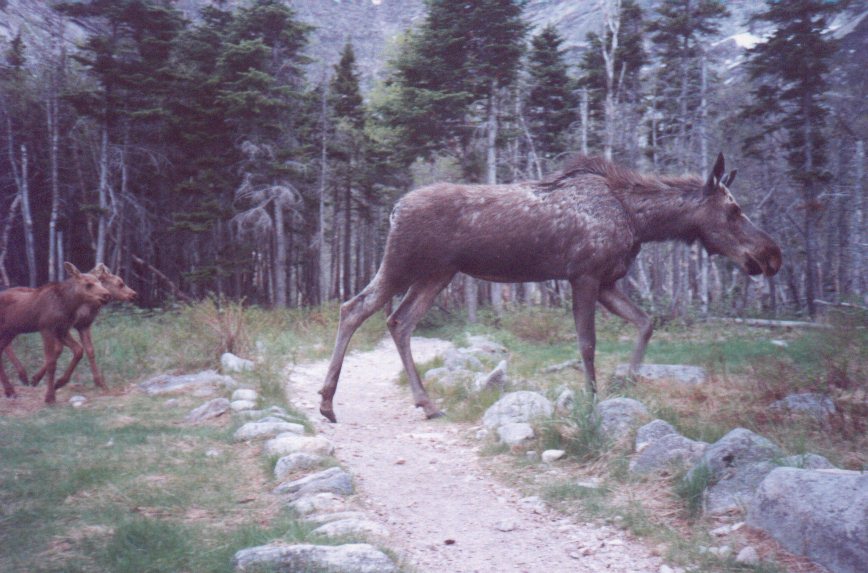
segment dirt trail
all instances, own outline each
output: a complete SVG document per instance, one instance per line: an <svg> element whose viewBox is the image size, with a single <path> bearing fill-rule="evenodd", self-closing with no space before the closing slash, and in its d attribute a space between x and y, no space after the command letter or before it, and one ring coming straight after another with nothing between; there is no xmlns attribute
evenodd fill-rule
<svg viewBox="0 0 868 573"><path fill-rule="evenodd" d="M348 354L334 403L339 424L329 424L318 412L318 395L327 367L327 361L298 365L290 375L290 398L314 420L317 431L334 442L338 459L355 477L359 505L389 527L392 535L387 545L399 553L405 564L420 573L520 573L590 572L657 573L661 560L650 555L647 548L614 529L576 523L542 506L523 499L520 493L488 477L480 464L477 451L481 443L467 438L468 426L444 421L426 421L421 410L413 407L409 389L399 387L395 382L402 368L392 340L384 340L373 351ZM450 347L446 341L414 337L413 350L417 362L429 360Z"/></svg>

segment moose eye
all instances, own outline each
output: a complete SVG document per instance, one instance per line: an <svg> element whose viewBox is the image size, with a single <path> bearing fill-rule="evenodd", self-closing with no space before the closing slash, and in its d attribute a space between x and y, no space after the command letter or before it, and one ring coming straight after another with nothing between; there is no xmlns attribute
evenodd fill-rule
<svg viewBox="0 0 868 573"><path fill-rule="evenodd" d="M734 220L740 217L742 212L739 206L734 204L727 208L727 216L728 220Z"/></svg>

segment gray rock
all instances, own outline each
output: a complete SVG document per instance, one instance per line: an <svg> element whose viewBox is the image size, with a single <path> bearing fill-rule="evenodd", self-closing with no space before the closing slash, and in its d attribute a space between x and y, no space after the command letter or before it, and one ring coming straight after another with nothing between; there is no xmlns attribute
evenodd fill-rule
<svg viewBox="0 0 868 573"><path fill-rule="evenodd" d="M805 470L793 468L776 468L763 480L748 508L747 522L752 526L765 530L788 550L806 556L834 573L863 573L868 562L868 473L840 470Z"/></svg>
<svg viewBox="0 0 868 573"><path fill-rule="evenodd" d="M649 417L647 409L641 402L628 398L611 398L598 403L595 408L595 413L599 418L601 432L609 439L615 441L625 436L645 419Z"/></svg>
<svg viewBox="0 0 868 573"><path fill-rule="evenodd" d="M228 400L224 398L216 398L203 404L189 412L183 421L187 423L197 423L220 416L229 410L230 404Z"/></svg>
<svg viewBox="0 0 868 573"><path fill-rule="evenodd" d="M638 378L651 381L671 381L683 384L692 385L704 383L707 379L707 373L704 368L695 366L685 365L641 364L637 370L636 374ZM622 377L627 376L629 372L629 364L620 364L616 366L615 375Z"/></svg>
<svg viewBox="0 0 868 573"><path fill-rule="evenodd" d="M758 565L760 560L757 550L751 546L747 546L739 551L735 558L735 562L743 565L752 566Z"/></svg>
<svg viewBox="0 0 868 573"><path fill-rule="evenodd" d="M460 386L465 386L469 385L473 378L473 374L466 370L454 370L444 367L429 369L425 374L423 378L426 384L437 384L444 387L450 388Z"/></svg>
<svg viewBox="0 0 868 573"><path fill-rule="evenodd" d="M305 517L305 521L318 525L322 525L327 523L349 519L363 520L367 518L365 513L358 511L339 511L341 512L324 513L316 514Z"/></svg>
<svg viewBox="0 0 868 573"><path fill-rule="evenodd" d="M234 412L238 412L252 410L256 408L256 404L254 401L246 400L234 400L230 403L230 407Z"/></svg>
<svg viewBox="0 0 868 573"><path fill-rule="evenodd" d="M789 467L804 469L835 469L835 466L824 457L813 453L804 454L789 456L783 458L779 461L779 465Z"/></svg>
<svg viewBox="0 0 868 573"><path fill-rule="evenodd" d="M830 416L836 412L836 407L832 399L827 396L822 394L809 392L789 395L784 398L773 403L769 407L769 411L809 416L821 422L826 422Z"/></svg>
<svg viewBox="0 0 868 573"><path fill-rule="evenodd" d="M443 353L444 367L449 370L481 371L484 367L481 361L474 355L466 351L452 348Z"/></svg>
<svg viewBox="0 0 868 573"><path fill-rule="evenodd" d="M497 427L497 432L500 442L511 446L518 445L534 437L534 430L530 424L523 422L509 423Z"/></svg>
<svg viewBox="0 0 868 573"><path fill-rule="evenodd" d="M371 536L381 538L389 537L390 534L387 528L381 524L367 519L349 518L328 522L318 527L311 532L315 535L318 535L333 539L345 537L367 537Z"/></svg>
<svg viewBox="0 0 868 573"><path fill-rule="evenodd" d="M691 471L692 473L697 465L705 465L711 472L712 479L718 479L723 476L734 467L743 466L755 462L767 461L782 457L782 451L774 444L767 439L744 428L735 428L719 440L707 448L702 457Z"/></svg>
<svg viewBox="0 0 868 573"><path fill-rule="evenodd" d="M334 467L279 485L273 491L278 494L291 494L293 500L306 495L321 493L332 493L340 495L350 495L353 491L353 483L352 476L339 467Z"/></svg>
<svg viewBox="0 0 868 573"><path fill-rule="evenodd" d="M269 456L283 456L298 452L313 454L323 456L330 456L334 451L334 445L327 439L321 436L300 436L293 433L285 433L277 436L266 442L264 449L265 454Z"/></svg>
<svg viewBox="0 0 868 573"><path fill-rule="evenodd" d="M274 469L275 478L282 481L286 476L299 471L309 470L318 467L324 458L318 455L300 452L297 452L280 458L277 462Z"/></svg>
<svg viewBox="0 0 868 573"><path fill-rule="evenodd" d="M333 546L304 544L286 545L277 543L244 549L237 552L233 558L236 572L268 570L273 571L321 571L331 573L398 573L399 568L386 554L369 544L348 544Z"/></svg>
<svg viewBox="0 0 868 573"><path fill-rule="evenodd" d="M540 394L528 391L518 391L506 394L494 404L487 409L483 417L483 424L489 428L495 428L505 424L514 423L526 423L538 417L547 417L552 415L553 407L550 401Z"/></svg>
<svg viewBox="0 0 868 573"><path fill-rule="evenodd" d="M290 509L302 516L314 513L344 511L347 503L343 497L332 493L316 493L318 494L305 495L287 504Z"/></svg>
<svg viewBox="0 0 868 573"><path fill-rule="evenodd" d="M560 459L564 457L566 453L564 450L546 450L541 454L541 458L543 462L547 463L551 463Z"/></svg>
<svg viewBox="0 0 868 573"><path fill-rule="evenodd" d="M505 357L508 353L507 349L502 345L493 341L487 337L479 335L467 336L469 346L464 350L470 353L479 354L495 360L499 360Z"/></svg>
<svg viewBox="0 0 868 573"><path fill-rule="evenodd" d="M224 372L241 372L253 370L255 366L253 361L239 357L231 353L227 352L221 355L221 367Z"/></svg>
<svg viewBox="0 0 868 573"><path fill-rule="evenodd" d="M667 434L649 444L629 462L629 471L636 474L644 474L655 471L668 468L675 464L686 466L692 466L702 455L708 444L691 440L679 434Z"/></svg>
<svg viewBox="0 0 868 573"><path fill-rule="evenodd" d="M637 431L635 443L635 451L640 452L653 442L666 436L679 433L674 427L666 421L660 419L656 419L651 422L640 427Z"/></svg>
<svg viewBox="0 0 868 573"><path fill-rule="evenodd" d="M573 390L565 387L558 395L555 404L555 410L559 415L564 416L570 415L573 411L575 403L575 394Z"/></svg>
<svg viewBox="0 0 868 573"><path fill-rule="evenodd" d="M504 390L508 382L507 369L507 362L503 360L498 363L495 369L486 375L478 375L474 381L474 390L478 392L483 390L496 389Z"/></svg>
<svg viewBox="0 0 868 573"><path fill-rule="evenodd" d="M756 489L765 476L777 466L771 460L781 457L781 450L767 439L744 428L736 428L706 449L702 456L690 470L685 479L692 479L700 468L704 466L709 469L709 484L704 494L704 510L706 514L715 515L743 509L752 497Z"/></svg>
<svg viewBox="0 0 868 573"><path fill-rule="evenodd" d="M207 370L198 373L181 375L160 374L138 384L138 388L150 396L154 396L172 393L192 393L196 391L204 391L212 393L226 389L230 390L237 387L237 382L229 376L222 375L213 370Z"/></svg>
<svg viewBox="0 0 868 573"><path fill-rule="evenodd" d="M87 397L80 395L75 395L69 398L69 403L75 408L80 408L85 405L87 401Z"/></svg>
<svg viewBox="0 0 868 573"><path fill-rule="evenodd" d="M571 368L580 371L584 371L583 365L580 359L573 359L560 363L556 364L543 368L542 373L555 373Z"/></svg>
<svg viewBox="0 0 868 573"><path fill-rule="evenodd" d="M278 422L248 422L236 430L233 437L235 441L244 441L271 438L285 432L303 435L305 430L303 425L280 421Z"/></svg>
<svg viewBox="0 0 868 573"><path fill-rule="evenodd" d="M258 393L254 390L249 388L239 388L233 392L231 399L233 401L239 400L256 401L258 397Z"/></svg>

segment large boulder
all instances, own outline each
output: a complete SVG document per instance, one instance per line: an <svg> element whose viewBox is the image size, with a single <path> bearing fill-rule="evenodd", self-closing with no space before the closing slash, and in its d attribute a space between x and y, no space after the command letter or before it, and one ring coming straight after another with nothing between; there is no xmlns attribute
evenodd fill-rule
<svg viewBox="0 0 868 573"><path fill-rule="evenodd" d="M526 423L538 417L548 417L552 415L553 407L551 401L541 394L529 391L517 391L506 394L494 404L487 409L483 417L483 424L488 428L493 429L506 424L517 423Z"/></svg>
<svg viewBox="0 0 868 573"><path fill-rule="evenodd" d="M150 396L155 396L176 393L191 393L198 396L204 396L211 395L219 391L232 390L238 386L237 382L231 377L222 375L213 370L207 370L198 373L181 375L160 374L138 384L138 388Z"/></svg>
<svg viewBox="0 0 868 573"><path fill-rule="evenodd" d="M599 420L601 433L609 440L616 441L624 437L633 429L649 417L648 409L639 401L629 398L612 398L599 402L595 408L595 414Z"/></svg>
<svg viewBox="0 0 868 573"><path fill-rule="evenodd" d="M234 557L235 570L239 572L268 570L277 572L312 571L332 573L397 573L399 569L389 556L370 544L348 544L335 546L302 544L286 545L276 543L267 545L243 549L237 552Z"/></svg>
<svg viewBox="0 0 868 573"><path fill-rule="evenodd" d="M770 472L761 483L748 507L747 523L766 531L791 552L804 555L835 573L863 573L868 563L868 473L840 470L809 470L779 467Z"/></svg>
<svg viewBox="0 0 868 573"><path fill-rule="evenodd" d="M444 353L443 358L444 367L449 370L454 370L481 371L484 367L481 361L473 354L462 349L451 348Z"/></svg>
<svg viewBox="0 0 868 573"><path fill-rule="evenodd" d="M493 389L502 390L506 387L509 381L507 373L507 361L502 359L492 371L487 374L478 373L473 382L473 390L478 391L489 390Z"/></svg>
<svg viewBox="0 0 868 573"><path fill-rule="evenodd" d="M360 537L366 538L370 537L385 538L389 537L390 533L388 529L380 523L364 518L351 518L353 517L327 522L313 530L312 534L334 539L335 538Z"/></svg>
<svg viewBox="0 0 868 573"><path fill-rule="evenodd" d="M697 472L704 468L708 474L708 484L704 494L704 513L715 515L743 509L752 497L756 489L765 476L777 466L772 460L782 458L782 451L774 444L762 436L743 428L736 428L706 449L702 456L690 470L685 479L694 479Z"/></svg>
<svg viewBox="0 0 868 573"><path fill-rule="evenodd" d="M224 372L237 372L252 371L255 367L254 362L248 359L241 358L234 354L227 352L222 354L220 359L222 368Z"/></svg>

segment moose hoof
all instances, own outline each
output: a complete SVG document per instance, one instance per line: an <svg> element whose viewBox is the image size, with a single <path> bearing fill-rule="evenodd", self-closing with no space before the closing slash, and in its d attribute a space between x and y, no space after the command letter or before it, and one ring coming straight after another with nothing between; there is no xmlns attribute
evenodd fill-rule
<svg viewBox="0 0 868 573"><path fill-rule="evenodd" d="M445 413L439 410L430 413L426 413L426 418L429 419L433 419L443 417L445 416Z"/></svg>
<svg viewBox="0 0 868 573"><path fill-rule="evenodd" d="M320 413L325 417L332 423L336 423L337 421L336 417L334 413L333 409L330 408L320 407Z"/></svg>

